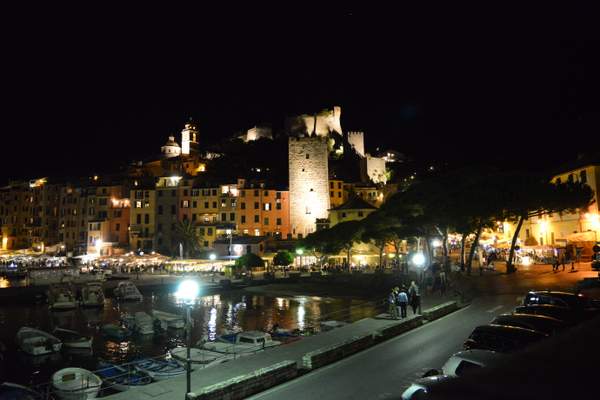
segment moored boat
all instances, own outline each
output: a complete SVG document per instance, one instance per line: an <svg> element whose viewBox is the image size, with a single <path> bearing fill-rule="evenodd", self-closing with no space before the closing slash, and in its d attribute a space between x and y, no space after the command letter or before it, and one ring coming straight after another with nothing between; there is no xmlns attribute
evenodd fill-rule
<svg viewBox="0 0 600 400"><path fill-rule="evenodd" d="M154 334L154 321L147 313L143 312L136 312L134 315L126 314L122 316L122 321L127 328L133 332L138 334L145 335Z"/></svg>
<svg viewBox="0 0 600 400"><path fill-rule="evenodd" d="M27 387L13 383L5 382L0 385L0 399L5 400L42 400L42 395L39 393Z"/></svg>
<svg viewBox="0 0 600 400"><path fill-rule="evenodd" d="M91 282L82 288L82 297L81 302L84 307L103 307L105 298L104 293L102 286L99 282Z"/></svg>
<svg viewBox="0 0 600 400"><path fill-rule="evenodd" d="M172 359L168 360L154 359L142 359L134 362L133 364L136 370L146 373L148 375L153 379L158 381L167 379L182 375L187 371L178 361Z"/></svg>
<svg viewBox="0 0 600 400"><path fill-rule="evenodd" d="M253 353L264 350L268 348L280 345L280 341L272 340L271 335L261 331L245 331L237 333L219 336L215 342L204 342L201 348L222 353L234 354Z"/></svg>
<svg viewBox="0 0 600 400"><path fill-rule="evenodd" d="M200 364L205 367L221 364L235 358L233 354L226 354L198 348L190 348L190 361L195 364ZM172 357L181 363L187 363L187 347L177 347L169 351Z"/></svg>
<svg viewBox="0 0 600 400"><path fill-rule="evenodd" d="M81 368L66 368L58 371L52 375L52 386L57 397L62 400L84 400L96 398L100 390L102 383L102 379L92 372Z"/></svg>
<svg viewBox="0 0 600 400"><path fill-rule="evenodd" d="M115 390L122 391L128 390L132 387L136 387L146 385L152 382L152 380L150 376L143 372L139 371L132 367L127 365L123 366L113 364L105 362L99 362L100 369L94 372L99 376L100 376L109 387Z"/></svg>
<svg viewBox="0 0 600 400"><path fill-rule="evenodd" d="M48 294L48 299L50 307L53 311L69 310L73 309L77 307L77 302L70 287L66 285L51 285Z"/></svg>
<svg viewBox="0 0 600 400"><path fill-rule="evenodd" d="M128 329L115 324L106 324L102 326L101 330L103 334L111 338L119 340L123 340L131 335L131 331Z"/></svg>
<svg viewBox="0 0 600 400"><path fill-rule="evenodd" d="M158 310L152 310L152 316L156 319L160 320L161 322L165 322L168 328L180 329L185 327L185 321L183 316L162 311Z"/></svg>
<svg viewBox="0 0 600 400"><path fill-rule="evenodd" d="M128 281L123 281L118 283L118 286L114 290L115 297L120 301L143 301L143 296L138 289L132 282Z"/></svg>
<svg viewBox="0 0 600 400"><path fill-rule="evenodd" d="M61 340L63 344L63 348L90 349L92 346L93 338L90 336L81 335L80 333L75 331L61 328L54 328L53 334Z"/></svg>
<svg viewBox="0 0 600 400"><path fill-rule="evenodd" d="M60 351L62 343L58 338L46 332L36 329L28 327L22 327L17 333L16 338L18 345L25 353L36 356L48 354Z"/></svg>

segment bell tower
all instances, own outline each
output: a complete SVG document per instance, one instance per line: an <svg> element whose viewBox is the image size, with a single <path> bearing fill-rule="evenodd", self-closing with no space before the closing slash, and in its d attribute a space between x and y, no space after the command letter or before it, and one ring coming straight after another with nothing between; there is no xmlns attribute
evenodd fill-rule
<svg viewBox="0 0 600 400"><path fill-rule="evenodd" d="M197 152L198 141L197 143L198 130L194 122L190 118L188 122L185 124L184 128L181 132L182 137L181 154L186 155Z"/></svg>

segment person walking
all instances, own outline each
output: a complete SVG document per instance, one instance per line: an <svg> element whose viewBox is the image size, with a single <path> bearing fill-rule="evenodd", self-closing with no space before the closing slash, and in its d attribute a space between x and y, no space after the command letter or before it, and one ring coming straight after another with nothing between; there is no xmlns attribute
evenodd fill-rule
<svg viewBox="0 0 600 400"><path fill-rule="evenodd" d="M418 308L420 314L420 294L418 285L413 281L412 281L408 292L409 296L409 300L413 311L413 315L417 315L417 310Z"/></svg>
<svg viewBox="0 0 600 400"><path fill-rule="evenodd" d="M391 319L395 319L397 318L396 299L396 294L395 289L396 288L392 289L388 296L388 312L390 316Z"/></svg>
<svg viewBox="0 0 600 400"><path fill-rule="evenodd" d="M397 301L400 311L400 315L402 319L406 318L407 317L408 295L407 295L405 287L402 287L402 288L397 295Z"/></svg>
<svg viewBox="0 0 600 400"><path fill-rule="evenodd" d="M439 274L440 282L440 291L442 295L445 293L447 287L447 283L446 272L442 269Z"/></svg>

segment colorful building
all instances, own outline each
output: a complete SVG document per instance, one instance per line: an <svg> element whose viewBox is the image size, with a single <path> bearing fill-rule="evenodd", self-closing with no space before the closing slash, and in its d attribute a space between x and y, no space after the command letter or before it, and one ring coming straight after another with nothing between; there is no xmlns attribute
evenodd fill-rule
<svg viewBox="0 0 600 400"><path fill-rule="evenodd" d="M248 185L239 188L239 201L237 224L237 229L240 234L255 236L271 236L279 239L286 238L291 238L290 213L290 196L289 191L267 186L263 183Z"/></svg>

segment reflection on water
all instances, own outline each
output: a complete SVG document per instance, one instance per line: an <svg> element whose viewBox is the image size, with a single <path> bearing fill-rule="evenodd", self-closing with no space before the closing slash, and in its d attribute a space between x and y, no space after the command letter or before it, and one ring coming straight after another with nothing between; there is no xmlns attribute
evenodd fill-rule
<svg viewBox="0 0 600 400"><path fill-rule="evenodd" d="M173 294L159 292L146 296L144 302L120 303L107 299L103 309L79 309L62 312L50 312L47 304L31 305L3 305L0 309L0 341L4 342L8 350L5 356L5 365L11 365L0 379L25 384L47 382L54 371L67 366L75 366L95 370L99 359L120 363L141 357L163 355L169 349L185 343L184 330L169 330L166 334L133 338L121 341L109 339L102 335L99 327L110 322L118 324L123 314L133 314L138 311L150 312L155 309L183 315L184 311L183 305L177 303ZM285 329L299 329L318 328L320 319L331 319L353 321L375 313L374 307L362 300L297 296L293 297L277 297L250 295L237 291L223 294L200 297L190 312L194 323L191 342L196 343L203 336L213 341L223 331L236 329L269 331L275 323ZM56 327L76 330L94 338L92 350L65 351L45 357L30 357L17 350L14 338L17 330L23 326L30 326L51 332Z"/></svg>

